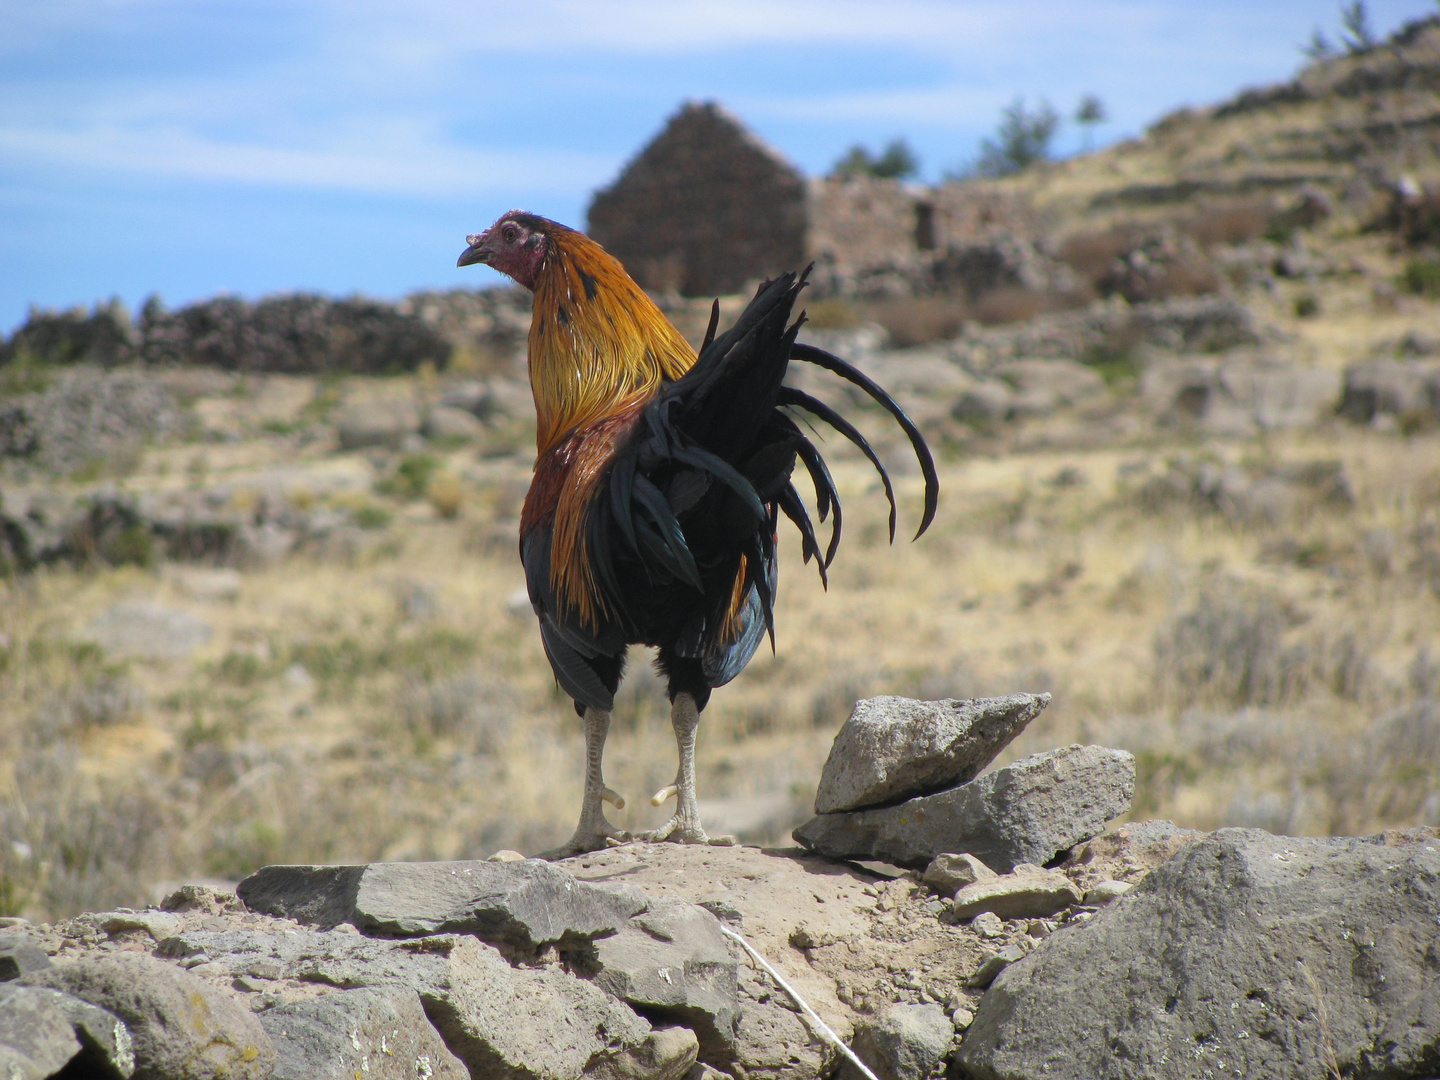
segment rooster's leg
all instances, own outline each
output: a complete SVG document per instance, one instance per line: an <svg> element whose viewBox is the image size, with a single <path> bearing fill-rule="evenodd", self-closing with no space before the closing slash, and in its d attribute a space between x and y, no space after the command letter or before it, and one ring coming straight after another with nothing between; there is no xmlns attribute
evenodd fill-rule
<svg viewBox="0 0 1440 1080"><path fill-rule="evenodd" d="M685 691L676 694L672 707L672 722L679 750L679 767L675 784L658 792L652 800L653 805L660 805L673 794L678 796L676 813L667 823L657 829L638 834L636 839L644 841L666 841L689 844L733 845L737 840L731 836L708 836L701 826L695 796L694 765L695 735L699 720L699 713L693 696Z"/></svg>
<svg viewBox="0 0 1440 1080"><path fill-rule="evenodd" d="M624 809L624 799L604 785L602 766L603 752L611 717L610 711L587 707L584 718L587 759L586 780L580 820L572 839L560 847L543 853L538 857L552 860L606 848L611 841L625 842L630 839L629 834L614 827L604 816L603 802L608 801L618 809Z"/></svg>

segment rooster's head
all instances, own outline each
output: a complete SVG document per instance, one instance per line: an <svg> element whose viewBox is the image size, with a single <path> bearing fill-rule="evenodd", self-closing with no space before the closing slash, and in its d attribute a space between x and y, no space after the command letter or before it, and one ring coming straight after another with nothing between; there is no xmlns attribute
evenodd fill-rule
<svg viewBox="0 0 1440 1080"><path fill-rule="evenodd" d="M483 263L509 276L522 285L532 290L548 250L547 230L553 223L536 215L519 210L512 210L499 218L489 229L466 237L468 246L458 259L457 266Z"/></svg>

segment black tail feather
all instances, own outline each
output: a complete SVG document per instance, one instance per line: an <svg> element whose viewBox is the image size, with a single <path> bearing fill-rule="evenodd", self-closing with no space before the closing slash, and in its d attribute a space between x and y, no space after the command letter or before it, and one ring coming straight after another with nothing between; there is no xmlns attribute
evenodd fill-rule
<svg viewBox="0 0 1440 1080"><path fill-rule="evenodd" d="M781 389L778 404L802 408L818 417L852 442L868 459L877 471L882 481L889 508L889 536L893 543L897 519L897 506L891 481L878 456L868 442L854 426L840 414L819 400L795 388L786 386Z"/></svg>
<svg viewBox="0 0 1440 1080"><path fill-rule="evenodd" d="M925 497L922 521L914 538L921 536L933 521L938 505L939 480L932 455L919 429L894 399L881 387L852 365L825 351L809 345L797 344L791 349L791 357L811 363L829 370L862 389L893 416L908 438L915 452L925 478ZM894 530L892 513L892 540Z"/></svg>
<svg viewBox="0 0 1440 1080"><path fill-rule="evenodd" d="M818 515L821 522L826 520L828 513L834 511L830 539L822 565L827 569L832 564L840 542L842 523L841 503L831 475L823 458L813 444L802 437L797 448L797 453L806 467L815 488Z"/></svg>
<svg viewBox="0 0 1440 1080"><path fill-rule="evenodd" d="M793 486L787 484L778 497L777 502L780 508L801 534L802 540L802 562L809 563L811 556L815 558L822 583L828 590L828 579L825 561L821 554L812 524L803 502Z"/></svg>

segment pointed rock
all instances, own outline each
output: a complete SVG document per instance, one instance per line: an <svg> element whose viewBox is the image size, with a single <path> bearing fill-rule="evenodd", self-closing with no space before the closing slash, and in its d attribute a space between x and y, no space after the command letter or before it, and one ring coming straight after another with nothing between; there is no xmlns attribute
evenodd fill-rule
<svg viewBox="0 0 1440 1080"><path fill-rule="evenodd" d="M883 805L956 787L976 777L1050 702L1049 693L966 700L920 701L891 695L860 700L837 734L824 767L814 803L817 815Z"/></svg>

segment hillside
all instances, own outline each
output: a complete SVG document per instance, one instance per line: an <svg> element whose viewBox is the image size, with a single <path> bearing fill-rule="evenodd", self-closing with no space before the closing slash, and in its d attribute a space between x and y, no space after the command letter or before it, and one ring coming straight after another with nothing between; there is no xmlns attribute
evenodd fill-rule
<svg viewBox="0 0 1440 1080"><path fill-rule="evenodd" d="M780 843L805 816L831 738L857 698L892 692L930 698L1050 690L1055 702L1010 751L1019 756L1078 739L1131 750L1139 761L1135 813L1198 828L1241 825L1315 836L1440 822L1440 366L1440 274L1425 226L1440 104L1440 28L1431 20L1364 54L1314 64L1291 83L1166 119L1137 141L973 189L1031 201L1040 229L1022 240L1047 273L976 296L833 297L812 305L811 338L854 359L897 393L943 456L941 517L924 541L887 547L874 477L862 460L835 449L848 533L827 594L786 547L775 656L762 655L704 714L699 785L707 820L752 842ZM226 298L183 309L37 316L9 341L0 375L0 910L47 918L144 899L177 879L237 880L266 862L485 857L501 846L539 852L572 827L582 774L578 731L542 657L515 552L518 504L529 481L534 423L522 369L526 297L501 290L417 295L399 305L288 296L252 305ZM630 799L623 826L653 826L662 814L639 797L669 781L674 752L660 692L645 663L632 664L607 759L611 783ZM705 304L674 301L671 314L692 338L702 333ZM900 478L902 528L918 514L918 477ZM894 465L906 468L888 427L861 412Z"/></svg>

